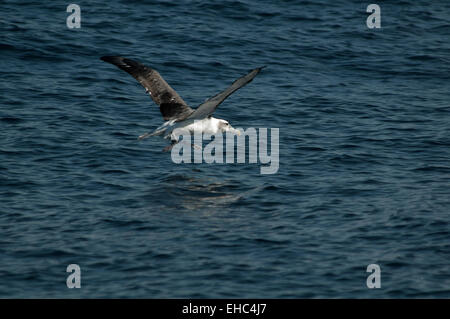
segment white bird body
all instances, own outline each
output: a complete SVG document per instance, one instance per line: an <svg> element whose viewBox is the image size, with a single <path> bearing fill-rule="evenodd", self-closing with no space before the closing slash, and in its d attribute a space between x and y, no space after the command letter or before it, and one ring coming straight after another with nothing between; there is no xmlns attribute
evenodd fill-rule
<svg viewBox="0 0 450 319"><path fill-rule="evenodd" d="M143 139L147 137L152 136L163 135L165 139L169 139L174 142L178 141L178 137L181 131L185 131L192 135L196 133L200 133L212 135L228 131L234 134L240 135L240 131L233 128L226 120L209 117L199 120L190 119L179 122L177 122L174 120L166 121L163 125L159 127L153 132L149 134L149 133L139 136L139 139Z"/></svg>

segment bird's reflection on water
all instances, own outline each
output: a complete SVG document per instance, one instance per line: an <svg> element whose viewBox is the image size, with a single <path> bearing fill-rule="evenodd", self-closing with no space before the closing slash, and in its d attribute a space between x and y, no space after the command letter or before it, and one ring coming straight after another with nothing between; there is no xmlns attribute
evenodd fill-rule
<svg viewBox="0 0 450 319"><path fill-rule="evenodd" d="M242 181L238 183L228 179L221 179L217 177L203 176L193 171L192 174L188 173L181 174L179 173L163 177L159 184L159 191L163 197L166 208L174 208L178 211L200 211L204 213L214 213L219 210L225 209L247 196L251 188L242 183Z"/></svg>

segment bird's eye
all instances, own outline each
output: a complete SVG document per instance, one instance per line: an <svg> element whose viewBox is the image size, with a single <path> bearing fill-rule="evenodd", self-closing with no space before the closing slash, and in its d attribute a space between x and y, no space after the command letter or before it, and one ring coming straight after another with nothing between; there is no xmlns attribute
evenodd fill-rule
<svg viewBox="0 0 450 319"><path fill-rule="evenodd" d="M224 124L228 126L229 124L230 123L226 123Z"/></svg>

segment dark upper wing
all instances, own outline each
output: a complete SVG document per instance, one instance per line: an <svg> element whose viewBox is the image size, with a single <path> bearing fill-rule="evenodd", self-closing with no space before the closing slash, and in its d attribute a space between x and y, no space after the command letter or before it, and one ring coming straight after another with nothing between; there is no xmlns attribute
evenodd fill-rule
<svg viewBox="0 0 450 319"><path fill-rule="evenodd" d="M164 120L170 120L175 119L180 120L185 118L192 114L194 110L190 108L176 92L161 76L157 71L133 60L117 56L103 56L100 60L113 64L133 76L149 93L154 102L160 106L160 110Z"/></svg>
<svg viewBox="0 0 450 319"><path fill-rule="evenodd" d="M227 97L240 88L244 86L253 80L253 78L265 67L261 67L251 70L247 75L243 76L238 79L230 86L222 92L209 99L198 107L188 118L191 119L202 119L207 117L213 114L216 109Z"/></svg>

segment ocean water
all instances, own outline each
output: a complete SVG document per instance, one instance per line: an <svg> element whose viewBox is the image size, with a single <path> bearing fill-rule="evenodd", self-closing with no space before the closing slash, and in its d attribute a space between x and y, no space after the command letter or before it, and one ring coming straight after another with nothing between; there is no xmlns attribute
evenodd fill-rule
<svg viewBox="0 0 450 319"><path fill-rule="evenodd" d="M366 24L368 3L353 1L74 1L81 7L81 29L69 29L66 24L68 1L6 1L0 2L0 298L438 298L450 298L450 1L377 1L381 9L381 29L369 29ZM279 128L279 171L273 175L261 175L260 164L174 164L169 154L161 151L168 142L157 138L137 141L136 137L162 124L159 109L131 76L98 58L104 55L120 55L140 61L158 70L191 107L195 107L256 66L267 65L254 81L228 98L217 110L215 117L228 119L234 127ZM81 289L67 289L67 265L76 263L81 269ZM381 289L367 289L368 264L378 264L381 270Z"/></svg>

